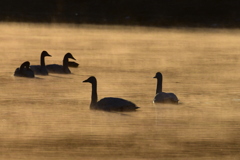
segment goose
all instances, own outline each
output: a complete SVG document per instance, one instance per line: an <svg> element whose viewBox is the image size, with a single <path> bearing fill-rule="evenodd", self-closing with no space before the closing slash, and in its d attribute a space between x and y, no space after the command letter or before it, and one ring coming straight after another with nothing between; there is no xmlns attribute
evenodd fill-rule
<svg viewBox="0 0 240 160"><path fill-rule="evenodd" d="M23 63L22 63L20 67L21 68L17 68L14 73L14 76L25 77L34 78L35 76L33 71L29 68L30 64L30 63L31 62L27 61Z"/></svg>
<svg viewBox="0 0 240 160"><path fill-rule="evenodd" d="M162 74L159 72L157 72L154 78L157 78L157 82L156 95L154 98L153 103L172 103L177 104L179 100L178 100L177 96L173 93L168 93L162 92Z"/></svg>
<svg viewBox="0 0 240 160"><path fill-rule="evenodd" d="M68 58L70 58L76 60L72 55L71 53L67 53L67 55L66 53L63 59L63 65L54 64L46 65L46 67L48 71L48 72L53 73L59 73L66 74L70 74L71 72L68 67Z"/></svg>
<svg viewBox="0 0 240 160"><path fill-rule="evenodd" d="M134 111L139 108L133 103L127 100L119 98L109 97L104 98L99 101L98 102L97 87L97 79L93 76L92 76L82 82L88 82L92 84L92 93L91 98L90 109L100 110L109 111Z"/></svg>
<svg viewBox="0 0 240 160"><path fill-rule="evenodd" d="M40 58L40 64L42 65L31 65L30 67L34 72L35 74L40 75L48 75L48 71L45 65L45 60L43 59L47 56L50 56L51 57L51 55L49 55L47 51L42 51Z"/></svg>

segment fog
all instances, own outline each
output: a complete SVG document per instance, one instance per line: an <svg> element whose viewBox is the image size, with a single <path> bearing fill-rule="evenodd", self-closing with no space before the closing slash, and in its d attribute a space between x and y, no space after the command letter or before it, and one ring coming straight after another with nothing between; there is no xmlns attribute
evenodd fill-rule
<svg viewBox="0 0 240 160"><path fill-rule="evenodd" d="M173 28L168 29L137 27L103 26L85 25L2 23L0 27L1 31L0 40L1 55L0 86L0 132L1 136L0 153L0 159L91 159L214 159L232 159L239 158L240 140L240 107L239 59L240 45L240 30ZM72 74L68 75L60 74L50 74L46 76L36 75L36 78L13 77L14 70L25 61L29 61L33 65L40 64L40 54L45 49L52 57L45 57L45 64L62 64L63 56L68 52L72 53L79 64L79 68L70 68ZM89 109L91 93L91 84L81 82L90 76L95 76L98 81L98 95L99 99L106 97L120 97L131 101L141 108L135 112L114 112L94 111ZM156 87L156 79L152 78L160 71L163 75L163 92L174 92L180 100L178 105L164 104L154 105L152 101L155 95Z"/></svg>

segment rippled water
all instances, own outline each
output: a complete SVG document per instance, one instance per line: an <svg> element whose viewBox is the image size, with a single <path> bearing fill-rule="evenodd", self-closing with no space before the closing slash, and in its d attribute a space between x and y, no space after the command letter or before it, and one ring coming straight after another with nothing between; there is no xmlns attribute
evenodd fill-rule
<svg viewBox="0 0 240 160"><path fill-rule="evenodd" d="M89 26L49 25L19 24L15 23L2 23L0 27L1 31L0 40L1 55L0 86L0 132L1 136L0 151L0 159L130 159L238 159L240 146L240 86L239 79L240 57L239 59L240 45L239 30L183 29L159 29L153 28ZM14 77L13 72L23 62L28 60L32 64L39 64L40 54L44 49L53 56L45 58L46 64L56 63L61 65L64 53L71 52L79 64L80 68L70 68L73 74L69 75L53 74L46 76L39 76L33 79ZM111 96L125 98L137 104L140 108L137 112L115 113L89 110L91 84L81 82L94 74L98 80L98 92L99 98ZM163 75L163 91L175 93L180 100L180 105L153 105L152 101L155 94L156 80L152 78L159 70Z"/></svg>

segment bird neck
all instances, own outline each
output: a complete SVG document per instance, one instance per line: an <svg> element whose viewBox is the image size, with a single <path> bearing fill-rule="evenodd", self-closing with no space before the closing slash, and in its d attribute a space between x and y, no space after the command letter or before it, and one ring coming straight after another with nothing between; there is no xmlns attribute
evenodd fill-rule
<svg viewBox="0 0 240 160"><path fill-rule="evenodd" d="M71 72L68 67L68 58L66 57L64 57L63 62L63 69L65 73L71 73Z"/></svg>
<svg viewBox="0 0 240 160"><path fill-rule="evenodd" d="M63 62L63 66L67 68L68 68L68 58L64 57Z"/></svg>
<svg viewBox="0 0 240 160"><path fill-rule="evenodd" d="M96 83L92 83L92 92L91 101L90 108L92 109L96 107L97 102L98 98L97 93L97 81Z"/></svg>
<svg viewBox="0 0 240 160"><path fill-rule="evenodd" d="M20 67L20 69L19 69L21 73L24 73L24 69L26 66L26 68L28 67L24 64L23 63Z"/></svg>
<svg viewBox="0 0 240 160"><path fill-rule="evenodd" d="M162 92L162 78L158 78L157 81L157 83L156 94Z"/></svg>
<svg viewBox="0 0 240 160"><path fill-rule="evenodd" d="M40 58L41 64L41 66L45 66L45 62L44 57L42 54Z"/></svg>

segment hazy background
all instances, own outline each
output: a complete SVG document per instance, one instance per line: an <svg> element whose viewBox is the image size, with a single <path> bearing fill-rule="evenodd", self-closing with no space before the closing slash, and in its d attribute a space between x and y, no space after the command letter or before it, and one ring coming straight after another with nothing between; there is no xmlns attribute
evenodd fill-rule
<svg viewBox="0 0 240 160"><path fill-rule="evenodd" d="M155 159L232 159L239 158L240 139L239 84L239 53L240 47L239 30L208 29L200 30L143 28L139 27L99 26L48 25L44 24L40 25L15 23L5 23L0 25L1 32L0 39L1 57L0 86L1 107L0 116L0 132L1 136L0 153L0 159ZM61 65L63 56L67 52L71 52L80 64L79 68L70 69L73 74L69 75L50 74L49 76L39 76L33 79L13 77L14 70L23 62L27 60L32 64L39 64L41 50L47 50L53 57L46 57L46 64L56 63ZM134 102L141 108L137 112L127 113L112 113L89 110L91 85L81 82L93 75L97 77L99 98L110 96L124 98ZM154 106L152 102L156 87L156 79L151 78L159 71L163 73L163 92L174 92L180 100L180 105L162 105Z"/></svg>
<svg viewBox="0 0 240 160"><path fill-rule="evenodd" d="M180 159L240 159L240 116L239 64L240 38L238 1L173 1L123 1L8 1L2 0L0 4L0 42L0 107L0 159L17 160L24 159L49 160L62 159L127 159ZM13 72L25 61L30 61L32 65L39 64L40 54L44 49L53 56L45 58L46 64L61 64L65 53L71 52L80 64L79 68L71 68L72 74L68 75L51 74L47 76L37 76L33 79L14 77ZM90 76L96 76L98 80L98 89L99 99L110 96L125 98L137 104L140 108L137 112L125 113L115 113L99 111L93 111L89 109L91 89L91 85L81 82ZM163 73L163 91L175 93L180 100L179 105L153 105L152 101L156 91L156 79L151 78L159 71Z"/></svg>

